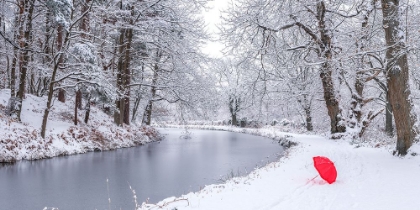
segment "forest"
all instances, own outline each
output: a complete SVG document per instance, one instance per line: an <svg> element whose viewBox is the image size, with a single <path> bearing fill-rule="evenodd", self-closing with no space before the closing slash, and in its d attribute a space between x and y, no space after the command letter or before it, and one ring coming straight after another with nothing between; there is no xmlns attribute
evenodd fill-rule
<svg viewBox="0 0 420 210"><path fill-rule="evenodd" d="M59 102L69 108L65 112L74 129L89 125L93 128L98 125L90 119L97 112L105 113L117 127L149 125L171 122L182 124L189 122L214 123L256 127L284 124L292 125L303 132L327 133L331 139L351 139L396 138L395 154L404 156L412 144L417 141L417 120L420 92L419 51L420 37L419 2L415 0L238 0L230 1L220 14L221 20L216 34L209 32L203 12L210 9L207 0L0 0L0 91L7 100L0 103L2 127L12 123L26 126L24 103L30 95L41 99L40 117L31 131L36 139L46 139L50 134L48 125L52 110ZM202 49L210 40L223 43L222 56L210 56ZM3 146L11 143L10 136L2 139Z"/></svg>

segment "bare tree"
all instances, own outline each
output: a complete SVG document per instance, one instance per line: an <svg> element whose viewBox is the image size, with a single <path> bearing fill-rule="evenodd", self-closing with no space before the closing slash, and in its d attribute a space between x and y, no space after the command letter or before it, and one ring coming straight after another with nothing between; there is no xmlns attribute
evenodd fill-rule
<svg viewBox="0 0 420 210"><path fill-rule="evenodd" d="M225 21L227 25L224 33L232 48L240 49L242 42L252 45L258 53L263 63L263 56L268 55L267 49L276 42L278 34L285 34L279 36L285 36L299 34L305 34L306 39L306 43L291 48L288 50L295 50L306 49L317 57L320 69L319 73L322 83L324 99L330 120L331 134L342 133L346 132L346 126L341 107L337 88L334 79L334 74L337 74L336 70L339 68L334 60L334 56L339 52L338 43L335 42L335 33L334 29L342 23L344 18L353 15L342 14L339 6L340 2L328 2L321 0L305 2L288 1L284 3L271 1L267 2L261 1L241 1L233 6L228 14ZM281 22L288 23L278 27ZM249 11L243 14L239 11ZM288 34L284 31L290 31ZM337 17L341 17L339 21Z"/></svg>
<svg viewBox="0 0 420 210"><path fill-rule="evenodd" d="M416 134L413 127L416 121L416 116L412 111L412 104L410 94L411 93L409 85L409 68L407 58L407 51L404 38L404 33L400 25L400 20L401 16L400 11L400 0L382 0L383 25L385 36L387 49L386 54L387 63L386 64L386 69L388 81L389 95L395 121L397 132L397 140L396 151L398 155L406 155L408 150L416 136Z"/></svg>

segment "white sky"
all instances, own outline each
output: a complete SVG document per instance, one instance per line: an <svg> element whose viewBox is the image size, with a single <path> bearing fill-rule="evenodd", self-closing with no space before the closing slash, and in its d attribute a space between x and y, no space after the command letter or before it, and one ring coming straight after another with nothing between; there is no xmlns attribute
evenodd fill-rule
<svg viewBox="0 0 420 210"><path fill-rule="evenodd" d="M230 1L228 0L215 0L211 2L208 5L211 9L207 11L204 11L204 17L207 25L208 25L207 29L210 34L211 34L212 38L213 39L217 39L218 37L217 33L219 32L218 28L215 26L221 23L220 14L221 16L220 11L221 10L225 9ZM220 52L224 48L223 44L217 41L209 41L206 43L208 44L203 47L203 52L211 56L212 57L221 57L224 55Z"/></svg>

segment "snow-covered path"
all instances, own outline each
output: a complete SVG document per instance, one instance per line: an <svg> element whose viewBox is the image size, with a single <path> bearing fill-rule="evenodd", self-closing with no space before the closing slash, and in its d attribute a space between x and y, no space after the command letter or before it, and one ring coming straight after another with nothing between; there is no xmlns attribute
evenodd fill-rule
<svg viewBox="0 0 420 210"><path fill-rule="evenodd" d="M420 209L420 201L418 197L420 193L420 157L409 155L403 158L392 156L391 152L384 148L376 148L356 147L344 141L333 141L320 136L298 135L293 134L294 140L300 144L290 149L288 153L278 162L270 164L253 172L248 176L231 180L225 184L208 186L199 192L189 194L184 196L188 202L182 200L173 202L174 198L169 198L159 203L163 209L206 209L210 210L219 209L261 209L265 210L272 209L302 210L357 209ZM312 156L326 156L335 162L338 173L337 182L330 185L320 178L313 166ZM146 205L153 209L158 206ZM419 148L416 144L413 149Z"/></svg>

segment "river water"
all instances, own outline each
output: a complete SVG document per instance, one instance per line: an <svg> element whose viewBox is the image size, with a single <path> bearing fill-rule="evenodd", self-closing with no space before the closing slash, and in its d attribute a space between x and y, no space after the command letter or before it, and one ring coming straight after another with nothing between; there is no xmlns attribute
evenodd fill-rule
<svg viewBox="0 0 420 210"><path fill-rule="evenodd" d="M185 133L180 129L160 129L166 136L163 141L152 143L142 146L105 152L93 152L85 154L55 158L37 161L22 161L12 165L6 165L0 166L0 209L11 210L32 210L55 207L61 210L106 210L113 209L133 210L135 205L130 185L136 193L137 199L140 204L147 199L153 203L171 196L180 196L191 191L197 191L206 185L217 183L229 176L248 173L255 168L278 159L283 150L281 146L269 139L245 134L220 131L190 130L192 137L188 139L179 137Z"/></svg>

